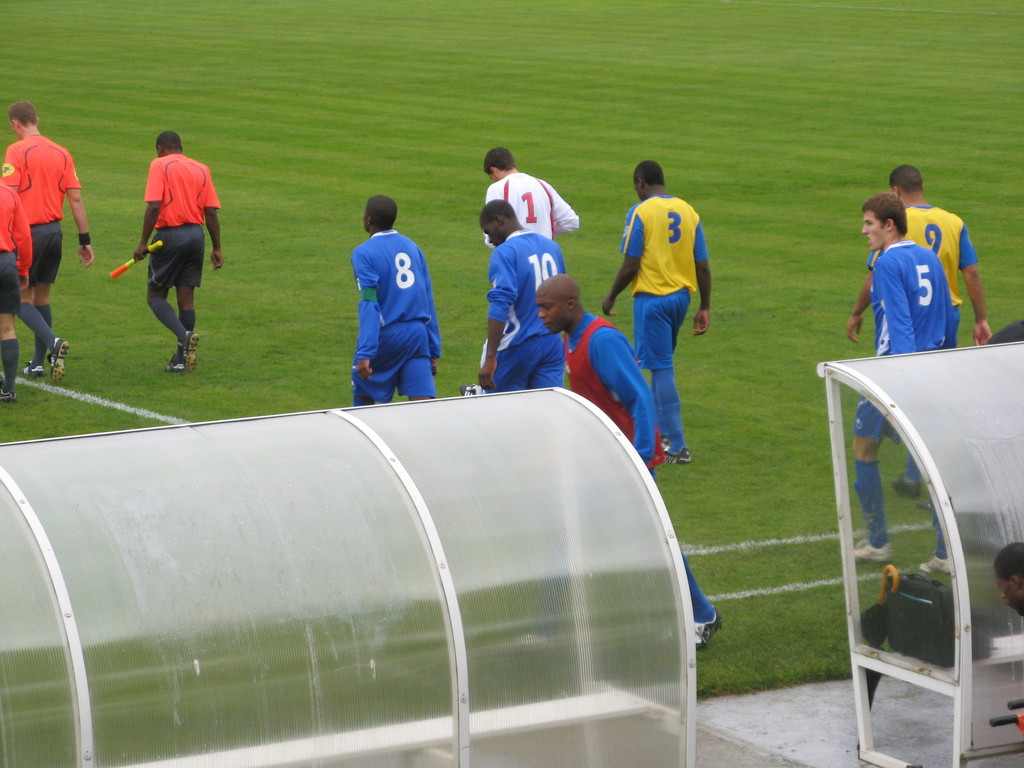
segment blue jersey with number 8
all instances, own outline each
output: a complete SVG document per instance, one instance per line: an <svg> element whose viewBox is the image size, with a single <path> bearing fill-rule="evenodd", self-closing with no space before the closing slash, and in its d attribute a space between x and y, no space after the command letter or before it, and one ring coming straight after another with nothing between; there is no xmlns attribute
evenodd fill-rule
<svg viewBox="0 0 1024 768"><path fill-rule="evenodd" d="M395 323L417 321L427 325L431 358L439 358L441 353L440 335L434 305L431 282L424 254L413 241L393 229L376 233L352 252L351 261L360 295L359 309L359 331L356 354L357 359L373 359L376 354L381 328Z"/></svg>

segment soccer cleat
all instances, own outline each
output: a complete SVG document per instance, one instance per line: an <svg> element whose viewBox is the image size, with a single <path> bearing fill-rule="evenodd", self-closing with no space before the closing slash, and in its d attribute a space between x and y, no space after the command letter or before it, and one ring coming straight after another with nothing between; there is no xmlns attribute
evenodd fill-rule
<svg viewBox="0 0 1024 768"><path fill-rule="evenodd" d="M920 564L920 570L929 573L941 573L950 574L951 570L949 560L933 556L928 562Z"/></svg>
<svg viewBox="0 0 1024 768"><path fill-rule="evenodd" d="M164 371L170 373L185 373L185 364L176 356L171 358L170 362L165 366Z"/></svg>
<svg viewBox="0 0 1024 768"><path fill-rule="evenodd" d="M869 542L865 541L854 549L854 555L857 562L882 562L891 561L893 554L893 549L891 543L887 543L880 547L872 547Z"/></svg>
<svg viewBox="0 0 1024 768"><path fill-rule="evenodd" d="M691 463L692 459L691 455L687 447L683 446L679 451L675 452L665 451L665 464L687 464Z"/></svg>
<svg viewBox="0 0 1024 768"><path fill-rule="evenodd" d="M715 615L713 620L709 623L695 624L696 642L696 649L701 650L707 647L708 643L711 638L722 626L722 619L719 612L715 608Z"/></svg>
<svg viewBox="0 0 1024 768"><path fill-rule="evenodd" d="M49 357L51 365L51 380L56 383L60 382L64 379L65 373L65 362L69 347L69 342L57 336L54 343L53 350Z"/></svg>
<svg viewBox="0 0 1024 768"><path fill-rule="evenodd" d="M184 373L190 373L195 370L197 363L196 348L199 342L199 337L194 331L188 331L186 335L186 340L183 345L184 355Z"/></svg>
<svg viewBox="0 0 1024 768"><path fill-rule="evenodd" d="M14 392L0 391L0 403L11 403L16 402L16 396Z"/></svg>
<svg viewBox="0 0 1024 768"><path fill-rule="evenodd" d="M918 499L921 494L921 482L910 480L904 473L891 481L891 486L897 494L913 499Z"/></svg>
<svg viewBox="0 0 1024 768"><path fill-rule="evenodd" d="M45 372L44 366L42 364L34 365L29 360L26 364L23 370L23 374L31 378L40 378L44 376Z"/></svg>
<svg viewBox="0 0 1024 768"><path fill-rule="evenodd" d="M464 385L459 388L461 396L475 396L484 394L483 388L479 385Z"/></svg>

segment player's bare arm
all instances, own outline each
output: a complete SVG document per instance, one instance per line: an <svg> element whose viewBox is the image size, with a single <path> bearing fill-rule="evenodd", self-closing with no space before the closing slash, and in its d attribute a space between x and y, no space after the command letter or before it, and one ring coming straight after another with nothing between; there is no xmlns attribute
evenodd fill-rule
<svg viewBox="0 0 1024 768"><path fill-rule="evenodd" d="M221 235L218 208L207 207L204 210L206 224L211 240L211 248L210 261L214 270L220 269L223 265L223 257L221 249Z"/></svg>
<svg viewBox="0 0 1024 768"><path fill-rule="evenodd" d="M700 298L700 306L694 317L694 335L702 335L707 332L710 324L710 302L712 281L709 261L705 259L696 263L696 274Z"/></svg>
<svg viewBox="0 0 1024 768"><path fill-rule="evenodd" d="M975 322L973 330L973 338L976 345L987 344L992 335L988 322L984 291L977 265L973 264L961 270L965 283L968 295L971 301L975 317Z"/></svg>
<svg viewBox="0 0 1024 768"><path fill-rule="evenodd" d="M478 375L479 385L485 389L494 389L494 374L497 368L496 356L501 337L504 331L505 323L488 317L488 335L484 359Z"/></svg>
<svg viewBox="0 0 1024 768"><path fill-rule="evenodd" d="M846 329L848 338L855 343L860 343L858 335L861 331L863 319L863 313L870 305L871 274L870 271L861 287L859 294L847 323Z"/></svg>
<svg viewBox="0 0 1024 768"><path fill-rule="evenodd" d="M611 316L616 314L613 309L617 296L628 286L632 283L640 268L640 260L629 256L625 256L608 294L602 301L602 311L606 316Z"/></svg>
<svg viewBox="0 0 1024 768"><path fill-rule="evenodd" d="M94 261L94 254L92 246L88 240L89 236L88 220L81 194L81 189L67 189L66 195L79 235L80 244L78 248L78 259L88 269Z"/></svg>
<svg viewBox="0 0 1024 768"><path fill-rule="evenodd" d="M144 214L144 219L141 238L139 243L134 252L134 256L136 260L140 260L144 258L148 255L148 240L154 229L158 218L161 205L160 201L152 201L147 203L147 207Z"/></svg>

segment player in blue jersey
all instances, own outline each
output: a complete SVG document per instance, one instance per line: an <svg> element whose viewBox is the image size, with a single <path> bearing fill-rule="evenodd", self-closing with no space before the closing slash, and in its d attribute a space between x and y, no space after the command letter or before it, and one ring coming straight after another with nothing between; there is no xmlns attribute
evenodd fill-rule
<svg viewBox="0 0 1024 768"><path fill-rule="evenodd" d="M359 293L359 332L352 370L353 399L355 406L390 402L396 391L412 400L430 399L436 396L434 380L441 351L440 333L435 310L430 277L424 255L415 242L394 230L398 204L389 197L379 195L369 198L364 211L364 227L371 237L352 252L351 261Z"/></svg>
<svg viewBox="0 0 1024 768"><path fill-rule="evenodd" d="M546 278L566 272L561 250L553 240L522 228L510 203L495 199L484 206L479 221L481 228L495 248L490 257L489 276L491 288L488 292L488 335L479 373L479 384L483 389L501 392L562 386L565 357L564 346L557 336L550 334L539 318L536 305L536 289Z"/></svg>
<svg viewBox="0 0 1024 768"><path fill-rule="evenodd" d="M556 275L544 281L537 290L536 300L539 315L547 328L555 335L565 331L570 384L573 390L600 408L629 439L653 475L653 468L664 461L663 451L658 442L653 396L624 334L607 321L584 310L577 281L567 275ZM706 648L710 639L722 626L721 616L703 593L691 570L686 556L682 555L694 615L697 649Z"/></svg>
<svg viewBox="0 0 1024 768"><path fill-rule="evenodd" d="M663 170L655 161L643 161L634 170L634 188L641 202L630 208L620 250L624 255L624 260L602 305L604 315L613 315L616 298L627 286L632 285L635 347L641 368L649 370L661 434L669 442L666 463L690 464L691 455L686 443L681 416L681 402L675 379L674 356L679 330L689 309L691 293L700 290L700 305L694 316L694 335L703 335L709 328L711 274L702 224L695 210L686 201L667 195Z"/></svg>
<svg viewBox="0 0 1024 768"><path fill-rule="evenodd" d="M963 302L959 292L958 273L962 275L973 309L975 320L972 335L976 345L986 344L992 335L987 318L985 295L977 265L979 260L965 224L959 217L943 209L930 205L923 196L923 177L915 166L901 165L892 171L889 178L890 191L899 196L907 210L907 237L920 245L930 248L939 258L948 282L957 325L960 319L960 307ZM867 264L869 272L847 324L848 337L857 343L863 312L870 304L871 271L878 253L871 251Z"/></svg>
<svg viewBox="0 0 1024 768"><path fill-rule="evenodd" d="M956 329L949 289L941 264L933 252L907 239L907 217L905 208L899 197L891 193L882 193L869 198L863 206L863 232L872 251L880 251L873 270L871 298L875 316L875 342L878 356L929 351L954 347ZM854 436L852 448L855 460L855 487L868 527L868 539L853 550L857 560L888 561L893 556L885 519L881 477L878 465L878 453L884 436L898 442L898 436L879 410L865 398L857 406L853 431ZM940 537L939 547L945 549Z"/></svg>
<svg viewBox="0 0 1024 768"><path fill-rule="evenodd" d="M972 334L975 345L986 344L992 335L987 318L984 290L978 268L978 257L964 222L955 214L929 204L923 195L923 179L919 169L910 165L901 165L894 169L889 176L890 191L900 197L907 210L908 238L936 253L943 266L949 286L956 322L959 327L961 299L958 275L962 275L972 305L975 320ZM878 253L870 252L867 264L869 271L847 324L848 337L856 343L864 312L870 305L871 270ZM908 453L904 472L890 483L896 492L911 498L918 498L921 494L920 471ZM936 561L937 570L945 570L942 563Z"/></svg>

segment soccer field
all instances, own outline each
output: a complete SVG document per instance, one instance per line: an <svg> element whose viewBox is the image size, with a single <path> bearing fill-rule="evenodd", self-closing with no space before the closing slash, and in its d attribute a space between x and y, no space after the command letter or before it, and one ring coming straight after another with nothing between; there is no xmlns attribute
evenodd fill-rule
<svg viewBox="0 0 1024 768"><path fill-rule="evenodd" d="M550 181L581 216L581 229L559 240L588 307L596 310L622 259L617 252L637 161L654 158L665 168L669 191L693 203L705 225L714 279L710 332L681 339L677 371L693 465L661 469L658 483L705 592L716 597L726 625L700 660L699 690L705 695L845 676L848 664L824 391L815 363L872 354L870 320L858 347L845 338L846 318L864 274L867 247L860 232L860 203L885 187L890 169L907 162L923 170L928 200L962 215L978 250L992 329L1024 316L1024 273L1017 263L1024 110L1024 12L1015 0L790 1L710 0L456 2L315 0L144 4L122 0L33 0L4 7L5 28L18 39L3 68L1 102L34 101L43 133L72 149L83 185L97 264L83 271L68 248L54 295L54 330L71 341L67 378L61 386L19 384L18 403L0 410L0 441L350 406L349 369L356 336L356 295L347 256L363 239L362 208L369 195L388 194L399 203L398 229L420 243L431 265L444 347L438 393L451 396L474 379L486 324L487 256L477 221L487 183L481 159L492 145L511 147L521 169ZM221 201L225 268L207 272L198 296L199 368L184 378L163 373L174 341L146 308L143 268L113 281L107 273L130 256L141 231L145 179L157 133L177 130L187 153L211 167ZM631 333L629 301L621 297L615 323ZM928 522L909 504L896 521L910 526ZM965 306L959 341L969 343L972 311Z"/></svg>

